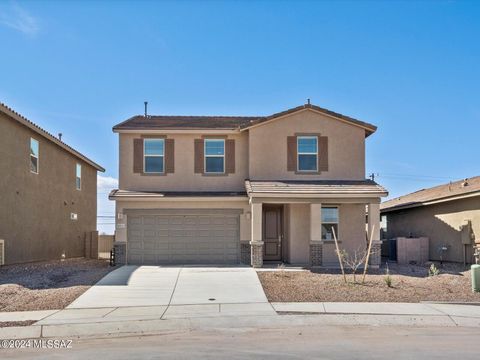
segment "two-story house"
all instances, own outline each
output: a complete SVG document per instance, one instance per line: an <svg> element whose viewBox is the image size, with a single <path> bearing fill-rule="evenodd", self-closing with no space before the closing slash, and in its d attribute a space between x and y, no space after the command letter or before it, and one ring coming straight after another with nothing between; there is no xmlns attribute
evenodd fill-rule
<svg viewBox="0 0 480 360"><path fill-rule="evenodd" d="M85 253L85 243L91 232L96 231L97 201L97 171L106 171L93 161L4 104L0 103L0 264L9 264L74 257L83 257Z"/></svg>
<svg viewBox="0 0 480 360"><path fill-rule="evenodd" d="M111 192L110 199L116 201L116 253L118 262L132 264L228 264L245 263L260 268L264 262L283 262L293 264L319 266L334 266L338 263L335 251L334 231L342 247L350 252L366 246L366 227L375 240L379 240L379 199L388 193L373 181L365 179L365 139L376 131L376 126L309 104L269 116L248 117L234 116L135 116L113 127L113 131L119 134L119 189Z"/></svg>

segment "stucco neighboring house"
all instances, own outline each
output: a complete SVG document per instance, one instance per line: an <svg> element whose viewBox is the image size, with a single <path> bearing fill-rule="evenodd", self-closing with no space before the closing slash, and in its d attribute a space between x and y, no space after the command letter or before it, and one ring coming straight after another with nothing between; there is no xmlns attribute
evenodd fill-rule
<svg viewBox="0 0 480 360"><path fill-rule="evenodd" d="M431 260L443 260L448 261L473 263L473 248L475 241L480 242L480 177L474 177L422 190L396 198L392 199L381 204L381 210L382 218L386 217L386 238L405 237L429 237L429 256Z"/></svg>
<svg viewBox="0 0 480 360"><path fill-rule="evenodd" d="M96 230L97 188L97 171L104 171L103 168L63 142L2 103L0 104L0 238L4 244L4 263L9 264L74 257L82 257L85 253L85 240L89 233Z"/></svg>
<svg viewBox="0 0 480 360"><path fill-rule="evenodd" d="M135 116L113 127L113 131L119 134L119 189L111 192L110 198L116 202L116 254L118 262L133 264L231 264L242 263L260 267L266 262L282 262L301 265L328 266L337 264L332 233L334 228L343 248L353 251L366 245L366 208L369 207L369 228L374 240L379 240L379 199L387 194L386 190L374 182L365 178L365 139L376 131L376 126L318 107L309 103L269 116Z"/></svg>

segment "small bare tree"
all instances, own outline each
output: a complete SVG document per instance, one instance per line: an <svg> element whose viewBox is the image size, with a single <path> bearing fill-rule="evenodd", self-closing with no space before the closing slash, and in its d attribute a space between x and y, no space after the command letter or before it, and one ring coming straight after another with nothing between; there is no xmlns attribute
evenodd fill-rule
<svg viewBox="0 0 480 360"><path fill-rule="evenodd" d="M352 271L353 277L353 283L356 284L356 275L358 270L366 261L368 255L368 251L360 248L356 250L350 255L345 249L340 250L338 255L342 262L344 264Z"/></svg>

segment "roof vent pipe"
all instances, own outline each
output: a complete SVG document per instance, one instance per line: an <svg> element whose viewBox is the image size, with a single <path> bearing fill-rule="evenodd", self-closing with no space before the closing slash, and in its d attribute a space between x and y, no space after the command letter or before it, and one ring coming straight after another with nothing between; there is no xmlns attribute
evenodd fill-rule
<svg viewBox="0 0 480 360"><path fill-rule="evenodd" d="M61 142L62 140L62 133L58 133L58 137Z"/></svg>
<svg viewBox="0 0 480 360"><path fill-rule="evenodd" d="M310 98L308 98L307 101L307 105L308 105L312 104L310 102Z"/></svg>
<svg viewBox="0 0 480 360"><path fill-rule="evenodd" d="M146 100L144 103L144 116L147 117L147 109L148 103Z"/></svg>

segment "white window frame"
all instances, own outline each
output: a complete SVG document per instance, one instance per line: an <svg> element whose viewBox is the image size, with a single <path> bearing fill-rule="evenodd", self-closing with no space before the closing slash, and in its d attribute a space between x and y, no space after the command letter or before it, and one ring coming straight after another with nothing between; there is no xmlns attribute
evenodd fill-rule
<svg viewBox="0 0 480 360"><path fill-rule="evenodd" d="M304 172L308 173L309 172L314 173L318 172L319 165L318 162L319 157L318 150L318 136L310 135L307 135L303 136L297 136L297 172ZM316 168L313 170L300 170L300 155L315 155L316 159ZM316 151L314 152L300 152L299 149L299 140L301 139L315 139L316 141Z"/></svg>
<svg viewBox="0 0 480 360"><path fill-rule="evenodd" d="M321 213L321 227L322 225L321 237L323 241L334 241L334 239L324 239L323 236L323 225L337 225L337 230L335 234L337 238L337 240L339 240L340 222L340 210L339 206L332 205L330 206L326 205L321 207L321 211L323 214L323 209L326 208L333 208L337 209L337 214L338 218L336 222L324 222L323 220L323 216Z"/></svg>
<svg viewBox="0 0 480 360"><path fill-rule="evenodd" d="M163 138L146 138L144 139L143 150L143 172L147 174L164 174L165 172L165 139ZM147 141L160 141L158 140L162 141L163 147L163 155L156 155L146 154L145 150ZM146 171L146 157L161 157L162 159L162 167L163 171L157 172L159 171Z"/></svg>
<svg viewBox="0 0 480 360"><path fill-rule="evenodd" d="M75 186L77 190L81 190L82 186L82 175L81 177L82 168L81 164L77 163L76 162L75 171ZM77 184L77 179L79 179L78 183ZM80 172L77 171L80 170Z"/></svg>
<svg viewBox="0 0 480 360"><path fill-rule="evenodd" d="M34 174L39 174L39 154L40 150L39 146L40 144L38 140L32 137L30 138L29 151L29 159L31 163L31 157L32 157L36 158L37 162L37 171L32 171L31 166L29 166L30 168L30 172ZM31 151L32 145L32 141L35 141L37 144L38 154L36 155L32 155Z"/></svg>
<svg viewBox="0 0 480 360"><path fill-rule="evenodd" d="M225 174L225 139L205 139L204 142L204 173L207 174ZM223 171L219 172L207 171L207 157L211 158L216 157L222 157L223 159ZM223 144L223 155L207 155L206 150L207 143L208 141L215 142L222 142Z"/></svg>

